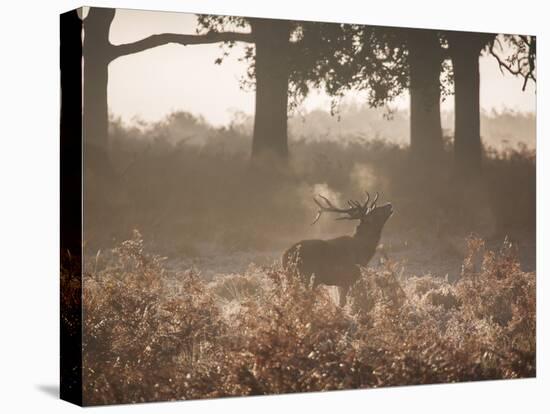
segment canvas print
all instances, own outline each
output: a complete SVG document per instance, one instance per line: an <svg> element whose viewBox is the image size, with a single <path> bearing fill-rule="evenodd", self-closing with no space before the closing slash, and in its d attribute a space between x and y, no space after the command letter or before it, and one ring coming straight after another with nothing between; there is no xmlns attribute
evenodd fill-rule
<svg viewBox="0 0 550 414"><path fill-rule="evenodd" d="M536 376L536 127L536 36L527 34L487 33L377 26L374 22L341 23L85 7L61 14L61 398L82 405L98 405L525 378Z"/></svg>

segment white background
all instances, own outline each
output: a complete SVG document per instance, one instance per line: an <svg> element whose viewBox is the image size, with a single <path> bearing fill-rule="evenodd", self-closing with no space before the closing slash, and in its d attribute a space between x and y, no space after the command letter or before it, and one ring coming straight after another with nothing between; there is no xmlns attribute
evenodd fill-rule
<svg viewBox="0 0 550 414"><path fill-rule="evenodd" d="M58 365L58 281L59 175L58 122L59 116L58 29L58 13L83 5L75 1L4 1L0 13L1 46L0 75L0 274L0 411L5 413L28 412L76 412L76 407L57 399ZM149 404L105 408L111 412L207 412L272 413L304 411L335 413L346 411L446 413L491 412L548 412L550 401L546 394L550 391L548 348L548 231L548 194L549 163L548 142L548 52L548 14L542 1L435 0L431 1L305 0L250 1L242 0L137 0L117 1L95 1L88 5L184 11L388 25L534 34L538 35L538 209L538 379L435 386L417 386L400 388L186 402Z"/></svg>

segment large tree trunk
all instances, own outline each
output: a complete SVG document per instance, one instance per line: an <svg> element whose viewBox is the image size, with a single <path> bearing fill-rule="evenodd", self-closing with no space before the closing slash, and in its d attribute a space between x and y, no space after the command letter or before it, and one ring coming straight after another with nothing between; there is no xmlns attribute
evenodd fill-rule
<svg viewBox="0 0 550 414"><path fill-rule="evenodd" d="M250 22L256 49L255 60L256 95L254 127L253 132L252 161L265 161L266 157L271 160L286 160L288 156L287 121L288 103L289 57L290 41L289 43L290 27L289 22L279 20L257 19L251 19Z"/></svg>
<svg viewBox="0 0 550 414"><path fill-rule="evenodd" d="M480 52L490 39L490 35L473 33L453 32L448 36L449 42L449 48L452 60L454 76L455 98L455 117L454 148L455 166L457 175L462 178L469 178L477 175L481 172L482 146L480 132L480 85L479 62Z"/></svg>
<svg viewBox="0 0 550 414"><path fill-rule="evenodd" d="M440 111L440 78L442 58L442 51L437 33L433 31L420 30L412 33L408 39L410 75L410 142L411 154L414 160L427 163L431 163L439 158L442 153L443 145Z"/></svg>
<svg viewBox="0 0 550 414"><path fill-rule="evenodd" d="M109 40L109 29L115 14L115 9L101 8L91 8L84 22L84 99L84 134L86 159L91 162L96 169L101 170L108 167L108 101L107 95L108 79L108 66L112 58L112 46Z"/></svg>

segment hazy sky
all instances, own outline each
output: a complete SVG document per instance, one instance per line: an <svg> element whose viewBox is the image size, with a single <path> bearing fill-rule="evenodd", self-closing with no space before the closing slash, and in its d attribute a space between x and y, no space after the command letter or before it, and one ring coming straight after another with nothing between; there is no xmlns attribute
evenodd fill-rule
<svg viewBox="0 0 550 414"><path fill-rule="evenodd" d="M246 64L238 61L243 54L243 46L237 45L220 66L213 63L221 54L220 45L197 45L185 46L171 44L117 59L109 66L109 104L111 113L129 122L135 117L148 121L157 121L173 110L184 110L203 117L215 125L227 124L238 110L252 115L254 108L254 92L242 91L239 87L239 79L245 75ZM196 26L196 17L192 14L127 10L117 10L116 16L111 27L110 40L115 44L134 41L155 33L171 32L194 34ZM486 110L507 107L523 111L534 111L536 102L533 84L529 85L526 92L521 91L522 80L501 73L492 57L482 57L480 62L481 78L481 107ZM329 109L329 100L323 93L314 93L306 99L303 110L318 108ZM405 95L395 106L407 108L409 99ZM452 98L443 103L443 109L452 109ZM353 93L348 98L361 101L361 94Z"/></svg>

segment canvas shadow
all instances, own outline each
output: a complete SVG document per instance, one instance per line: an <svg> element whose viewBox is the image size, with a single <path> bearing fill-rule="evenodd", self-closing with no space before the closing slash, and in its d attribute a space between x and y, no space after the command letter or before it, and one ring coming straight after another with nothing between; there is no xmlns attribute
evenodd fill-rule
<svg viewBox="0 0 550 414"><path fill-rule="evenodd" d="M39 384L34 387L43 393L47 395L56 399L59 399L60 395L60 391L59 386L58 384Z"/></svg>

